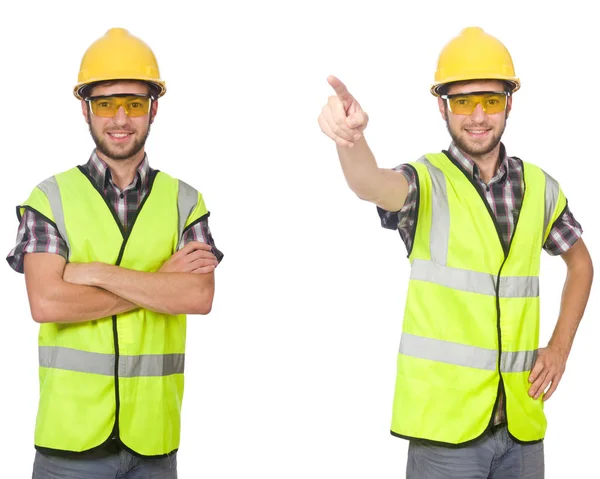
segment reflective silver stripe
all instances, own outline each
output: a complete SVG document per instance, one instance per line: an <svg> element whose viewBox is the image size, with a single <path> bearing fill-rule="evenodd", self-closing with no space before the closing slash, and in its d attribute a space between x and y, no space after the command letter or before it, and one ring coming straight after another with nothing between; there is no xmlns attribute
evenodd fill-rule
<svg viewBox="0 0 600 479"><path fill-rule="evenodd" d="M114 364L114 355L108 354L89 352L68 348L61 347L39 346L39 365L43 367L61 369L79 372L85 372L95 374L108 375L113 376L115 371Z"/></svg>
<svg viewBox="0 0 600 479"><path fill-rule="evenodd" d="M426 260L414 259L412 266L410 279L429 282L457 290L493 296L496 296L496 277L490 274L444 266ZM500 278L499 297L539 297L539 277L504 276Z"/></svg>
<svg viewBox="0 0 600 479"><path fill-rule="evenodd" d="M181 180L179 180L178 197L178 237L180 241L184 228L186 222L190 214L192 213L198 202L198 194L197 190Z"/></svg>
<svg viewBox="0 0 600 479"><path fill-rule="evenodd" d="M410 279L431 282L443 286L459 290L464 291L489 295L496 295L494 277L488 274L467 270L447 267L435 263L431 261L415 259L412 266Z"/></svg>
<svg viewBox="0 0 600 479"><path fill-rule="evenodd" d="M559 194L559 183L555 180L545 172L544 173L546 181L545 196L545 208L544 225L543 234L545 235L555 209L558 202Z"/></svg>
<svg viewBox="0 0 600 479"><path fill-rule="evenodd" d="M40 367L52 368L80 372L110 376L114 376L115 368L115 358L113 354L89 352L70 348L45 346L39 346L39 363ZM185 354L166 354L164 355L141 355L137 356L123 355L119 356L119 377L156 376L164 376L184 373Z"/></svg>
<svg viewBox="0 0 600 479"><path fill-rule="evenodd" d="M484 370L493 371L497 370L497 351L463 344L418 336L406 333L402 333L399 353L408 356L460 366L469 367ZM519 351L515 352L502 352L500 369L502 373L516 372L525 372L531 370L537 356L537 351Z"/></svg>
<svg viewBox="0 0 600 479"><path fill-rule="evenodd" d="M447 259L450 229L450 216L445 177L443 173L437 167L433 166L427 158L423 156L418 161L426 166L429 172L432 183L432 217L430 235L430 248L431 260L439 264L445 265Z"/></svg>
<svg viewBox="0 0 600 479"><path fill-rule="evenodd" d="M55 177L54 176L45 180L37 186L48 198L54 217L54 221L63 240L66 242L69 255L71 250L66 230L61 198L59 188Z"/></svg>
<svg viewBox="0 0 600 479"><path fill-rule="evenodd" d="M175 374L183 373L184 369L185 354L166 354L164 355L150 355L128 356L120 356L119 361L119 377L125 377L152 376L165 376Z"/></svg>
<svg viewBox="0 0 600 479"><path fill-rule="evenodd" d="M509 373L512 372L520 372L529 371L532 369L537 357L537 349L532 351L503 352L501 356L501 371Z"/></svg>
<svg viewBox="0 0 600 479"><path fill-rule="evenodd" d="M404 355L461 366L493 371L497 368L497 351L495 350L482 348L446 341L439 340L413 335L406 333L402 333L399 352Z"/></svg>
<svg viewBox="0 0 600 479"><path fill-rule="evenodd" d="M539 297L539 278L534 276L533 277L525 276L500 276L499 297L509 298L526 297Z"/></svg>

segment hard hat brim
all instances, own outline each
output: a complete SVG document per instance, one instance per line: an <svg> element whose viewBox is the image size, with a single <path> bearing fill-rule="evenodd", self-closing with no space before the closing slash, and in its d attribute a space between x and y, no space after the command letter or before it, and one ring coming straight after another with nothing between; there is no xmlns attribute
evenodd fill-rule
<svg viewBox="0 0 600 479"><path fill-rule="evenodd" d="M512 93L513 93L520 89L521 85L519 78L512 77L495 75L495 76L480 77L480 76L473 77L465 76L451 78L447 79L443 82L435 82L430 88L430 92L435 96L439 98L440 94L439 90L443 87L452 83L463 82L463 81L494 80L503 81L510 84L512 88Z"/></svg>
<svg viewBox="0 0 600 479"><path fill-rule="evenodd" d="M75 97L80 100L84 99L82 92L84 89L92 85L112 81L141 81L155 86L158 92L157 97L158 98L162 97L166 92L166 83L160 80L138 77L125 78L121 77L104 77L102 78L93 78L85 82L81 82L75 85L73 92Z"/></svg>

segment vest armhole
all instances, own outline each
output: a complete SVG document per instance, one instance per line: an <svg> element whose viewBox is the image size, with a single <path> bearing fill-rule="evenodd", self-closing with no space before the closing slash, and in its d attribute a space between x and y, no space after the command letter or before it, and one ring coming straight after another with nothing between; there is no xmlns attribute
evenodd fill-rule
<svg viewBox="0 0 600 479"><path fill-rule="evenodd" d="M416 186L416 195L415 216L414 214L415 219L414 223L409 234L410 240L410 247L407 251L407 258L410 258L414 247L416 236L417 227L419 218L420 208L420 204L421 188L419 175L417 169L411 164L405 165L412 170L415 176Z"/></svg>
<svg viewBox="0 0 600 479"><path fill-rule="evenodd" d="M55 228L58 235L64 240L60 234L59 230L55 222L34 208L30 206L26 205L18 205L16 208L17 212L17 216L20 222L22 220L22 216L20 212L21 208L29 211L38 216Z"/></svg>
<svg viewBox="0 0 600 479"><path fill-rule="evenodd" d="M564 206L556 218L550 225L548 229L548 234L544 239L543 245L545 245L547 240L550 235L550 234L556 225L562 218L565 212L567 211L568 207L568 201L569 200L565 199L565 204Z"/></svg>
<svg viewBox="0 0 600 479"><path fill-rule="evenodd" d="M68 251L70 246L61 233L56 223L45 215L34 208L30 206L26 205L18 205L16 208L17 212L17 216L20 224L22 217L20 210L21 208L29 211L35 215L42 219L54 228L56 235L67 245Z"/></svg>
<svg viewBox="0 0 600 479"><path fill-rule="evenodd" d="M181 238L179 238L180 242L182 240L186 232L190 230L192 228L197 224L208 218L210 216L210 212L208 212L203 215L189 224L189 225L184 228L181 234Z"/></svg>

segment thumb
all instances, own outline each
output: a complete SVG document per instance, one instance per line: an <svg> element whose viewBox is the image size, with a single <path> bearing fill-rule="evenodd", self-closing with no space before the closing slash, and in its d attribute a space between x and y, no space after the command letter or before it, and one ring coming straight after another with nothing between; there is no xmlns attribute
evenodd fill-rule
<svg viewBox="0 0 600 479"><path fill-rule="evenodd" d="M353 128L363 128L367 126L368 120L368 115L364 111L360 110L349 115L346 121L348 127Z"/></svg>

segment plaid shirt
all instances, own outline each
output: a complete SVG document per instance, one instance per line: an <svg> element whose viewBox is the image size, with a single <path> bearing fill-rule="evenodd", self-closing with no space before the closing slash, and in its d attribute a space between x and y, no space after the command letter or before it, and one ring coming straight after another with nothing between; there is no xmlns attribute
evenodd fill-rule
<svg viewBox="0 0 600 479"><path fill-rule="evenodd" d="M505 148L501 143L500 156L500 164L496 173L488 184L482 180L475 162L463 154L452 142L448 152L473 179L478 186L492 209L503 240L506 245L510 244L515 224L521 208L524 188L523 177L523 166L520 160L507 156ZM418 195L417 180L413 169L404 164L393 169L400 172L406 177L409 185L408 196L402 209L396 212L389 212L377 207L382 227L399 231L401 238L410 252L414 239L417 210L416 206ZM582 228L567 207L561 217L555 222L543 247L548 254L555 256L566 252L582 235ZM494 424L505 422L503 402L504 398L501 394L495 416Z"/></svg>
<svg viewBox="0 0 600 479"><path fill-rule="evenodd" d="M89 160L83 167L114 209L125 231L133 221L144 198L148 192L149 180L153 172L149 165L146 154L137 169L137 173L131 184L122 190L113 182L111 172L107 165L94 151ZM18 229L16 245L8 254L7 259L9 264L15 271L23 273L23 260L25 253L44 252L59 254L67 260L68 256L67 244L61 237L57 230L42 217L29 210L25 210ZM208 225L208 216L186 231L179 245L179 249L191 241L200 241L211 245L213 253L220 263L224 255L216 247Z"/></svg>

